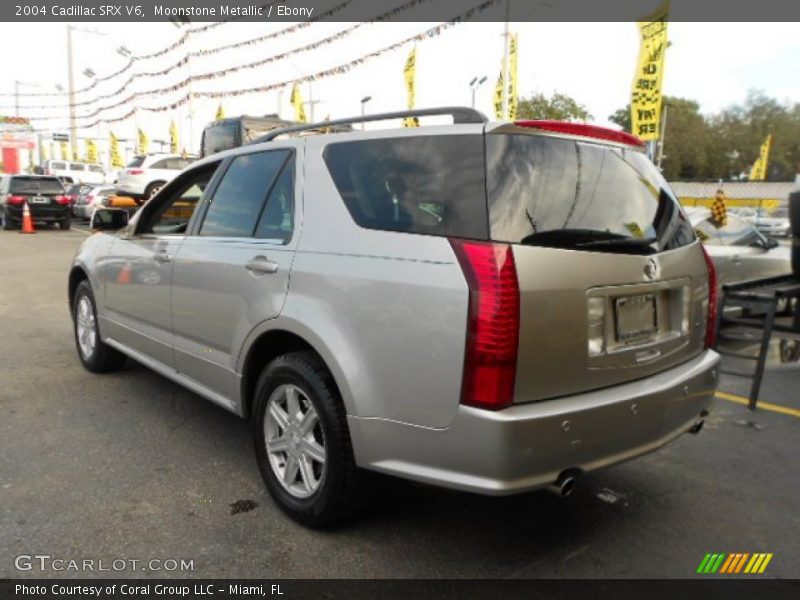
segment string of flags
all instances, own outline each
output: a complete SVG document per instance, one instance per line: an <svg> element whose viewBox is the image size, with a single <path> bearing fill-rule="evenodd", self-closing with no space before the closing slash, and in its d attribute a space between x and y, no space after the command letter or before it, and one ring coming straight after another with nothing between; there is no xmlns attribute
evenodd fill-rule
<svg viewBox="0 0 800 600"><path fill-rule="evenodd" d="M134 73L116 90L82 101L69 104L53 104L27 105L29 109L80 107L91 105L101 100L113 98L124 92L135 80L163 76L186 66L191 59L216 54L225 51L255 45L294 33L309 26L314 22L326 19L347 6L353 0L347 0L316 17L281 30L246 40L230 43L217 47L191 51L175 63L163 69L146 72ZM219 70L192 77L192 81L219 78L243 69L253 68L281 60L300 53L314 50L328 43L341 40L366 25L376 22L388 20L399 13L431 0L411 0L405 4L387 11L368 21L360 22L341 31L304 46L258 60L252 63ZM100 107L96 111L83 116L95 116L101 111L116 107L128 100L126 99L119 103ZM128 69L124 68L101 79L108 80ZM169 88L161 88L146 93L160 93L169 91ZM44 120L61 117L35 117Z"/></svg>
<svg viewBox="0 0 800 600"><path fill-rule="evenodd" d="M456 16L449 21L441 23L422 32L403 39L342 64L310 74L281 82L245 88L221 91L190 92L193 98L221 99L274 91L284 88L290 85L316 81L343 74L376 58L408 45L436 37L498 3L501 0L487 0ZM78 121L96 116L99 112L127 104L132 105L140 97L148 96L177 91L196 81L201 81L210 74L190 77L168 88L156 89L135 93L124 100L112 106L99 109L90 114L78 116ZM165 112L175 110L189 101L190 93L186 93L175 101L155 107L140 106L137 110L152 112ZM114 118L103 118L80 124L81 128L89 128L104 124L118 123L130 119L137 109L131 108L127 113ZM261 65L251 63L250 68Z"/></svg>

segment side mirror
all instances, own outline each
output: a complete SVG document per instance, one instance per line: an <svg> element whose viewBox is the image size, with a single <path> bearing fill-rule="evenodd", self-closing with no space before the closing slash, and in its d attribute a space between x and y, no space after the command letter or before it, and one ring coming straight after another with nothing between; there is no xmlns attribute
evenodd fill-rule
<svg viewBox="0 0 800 600"><path fill-rule="evenodd" d="M96 231L115 231L123 228L128 225L129 217L129 213L123 209L105 208L97 208L94 212L91 219L90 226L91 230Z"/></svg>

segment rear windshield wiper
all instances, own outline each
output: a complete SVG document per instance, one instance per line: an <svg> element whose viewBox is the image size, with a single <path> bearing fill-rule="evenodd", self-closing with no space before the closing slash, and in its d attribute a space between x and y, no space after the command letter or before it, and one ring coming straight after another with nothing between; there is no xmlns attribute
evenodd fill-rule
<svg viewBox="0 0 800 600"><path fill-rule="evenodd" d="M653 237L645 238L623 237L619 238L598 240L594 240L576 243L575 245L581 247L618 246L643 247L650 246L656 242L657 238Z"/></svg>

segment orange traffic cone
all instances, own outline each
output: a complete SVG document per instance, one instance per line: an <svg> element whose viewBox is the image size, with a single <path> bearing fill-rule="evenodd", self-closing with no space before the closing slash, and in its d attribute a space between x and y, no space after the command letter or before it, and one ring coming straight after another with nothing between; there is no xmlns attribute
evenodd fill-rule
<svg viewBox="0 0 800 600"><path fill-rule="evenodd" d="M26 201L23 208L23 215L21 233L26 234L31 234L35 233L35 230L33 224L29 207Z"/></svg>

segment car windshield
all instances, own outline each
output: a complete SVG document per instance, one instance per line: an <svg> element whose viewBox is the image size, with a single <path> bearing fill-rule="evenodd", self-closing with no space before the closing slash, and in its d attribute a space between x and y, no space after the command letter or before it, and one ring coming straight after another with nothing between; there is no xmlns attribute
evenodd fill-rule
<svg viewBox="0 0 800 600"><path fill-rule="evenodd" d="M13 194L56 194L65 193L61 183L57 178L35 177L15 177L11 180L9 192Z"/></svg>

